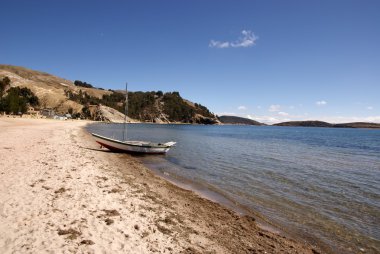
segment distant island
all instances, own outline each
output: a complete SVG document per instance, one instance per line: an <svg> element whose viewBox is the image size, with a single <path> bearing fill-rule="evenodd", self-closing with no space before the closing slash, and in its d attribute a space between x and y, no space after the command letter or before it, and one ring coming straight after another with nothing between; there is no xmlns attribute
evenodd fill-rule
<svg viewBox="0 0 380 254"><path fill-rule="evenodd" d="M376 129L380 128L380 124L376 123L360 122L344 123L334 124L321 121L314 120L310 121L293 121L283 122L271 125L269 126L277 126L300 127L315 127L336 128L365 128ZM267 126L267 125L251 119L241 117L224 115L222 116L218 116L219 121L223 124L248 125L263 126Z"/></svg>
<svg viewBox="0 0 380 254"><path fill-rule="evenodd" d="M380 128L380 124L375 123L359 122L333 124L321 121L288 121L290 122L285 122L274 124L274 126L282 126L303 127L321 127L340 128Z"/></svg>
<svg viewBox="0 0 380 254"><path fill-rule="evenodd" d="M229 124L246 125L253 125L258 126L267 125L259 122L251 119L240 117L234 116L230 116L224 115L218 117L219 121L223 124Z"/></svg>

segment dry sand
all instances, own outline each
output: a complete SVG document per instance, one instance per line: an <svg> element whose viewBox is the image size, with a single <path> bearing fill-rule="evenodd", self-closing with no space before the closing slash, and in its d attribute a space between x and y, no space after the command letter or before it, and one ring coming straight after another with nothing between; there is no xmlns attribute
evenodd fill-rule
<svg viewBox="0 0 380 254"><path fill-rule="evenodd" d="M155 175L129 155L112 153L100 149L83 127L87 122L77 121L60 121L36 119L18 119L0 118L0 253L205 253L319 253L308 245L265 231L257 226L253 217L239 216L232 211L197 195L190 191L182 189Z"/></svg>

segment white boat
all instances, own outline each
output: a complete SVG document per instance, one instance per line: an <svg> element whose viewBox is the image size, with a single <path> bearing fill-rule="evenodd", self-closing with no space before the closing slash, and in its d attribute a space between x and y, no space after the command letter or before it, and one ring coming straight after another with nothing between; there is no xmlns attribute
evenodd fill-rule
<svg viewBox="0 0 380 254"><path fill-rule="evenodd" d="M127 83L126 85L126 100L124 124L123 140L119 140L99 135L95 133L91 133L97 143L98 143L103 147L105 147L112 151L120 152L133 153L158 154L163 154L169 151L170 148L176 144L176 142L157 143L144 141L133 141L127 140L127 126L126 122L128 109L128 98Z"/></svg>
<svg viewBox="0 0 380 254"><path fill-rule="evenodd" d="M154 154L163 154L168 152L171 147L176 144L176 142L158 143L149 142L141 141L122 141L106 137L93 133L92 135L97 143L106 148L112 151L119 152L139 153Z"/></svg>

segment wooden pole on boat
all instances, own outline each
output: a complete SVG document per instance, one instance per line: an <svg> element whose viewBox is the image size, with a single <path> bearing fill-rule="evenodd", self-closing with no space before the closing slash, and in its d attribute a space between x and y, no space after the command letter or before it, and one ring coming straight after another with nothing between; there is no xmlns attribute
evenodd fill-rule
<svg viewBox="0 0 380 254"><path fill-rule="evenodd" d="M126 89L125 104L125 110L124 125L123 140L126 141L127 137L127 122L126 124L127 120L128 106L128 97L127 82L126 84Z"/></svg>

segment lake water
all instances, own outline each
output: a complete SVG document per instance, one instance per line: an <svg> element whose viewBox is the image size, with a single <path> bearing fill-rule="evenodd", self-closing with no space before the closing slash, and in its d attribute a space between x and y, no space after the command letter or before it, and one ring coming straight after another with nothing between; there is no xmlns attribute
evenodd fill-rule
<svg viewBox="0 0 380 254"><path fill-rule="evenodd" d="M380 130L260 126L221 126L128 124L128 139L147 140L160 142L169 141L176 141L177 145L169 151L168 155L139 157L144 163L165 175L172 176L191 182L220 194L228 199L263 215L286 232L320 245L324 246L336 253L380 253ZM123 124L96 124L89 127L90 131L111 137L122 138Z"/></svg>

